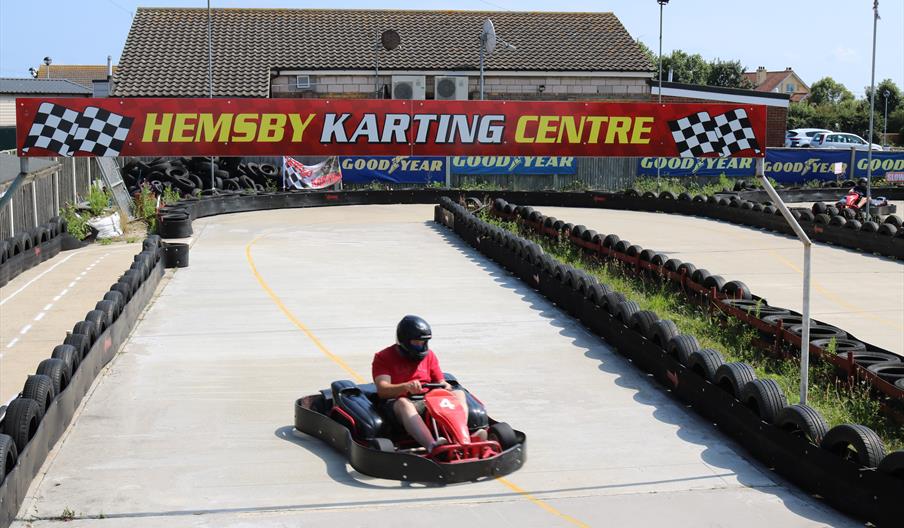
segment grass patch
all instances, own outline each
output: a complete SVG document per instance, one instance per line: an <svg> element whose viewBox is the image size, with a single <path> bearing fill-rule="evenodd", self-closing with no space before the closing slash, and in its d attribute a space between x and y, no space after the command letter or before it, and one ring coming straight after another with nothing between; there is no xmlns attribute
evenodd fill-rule
<svg viewBox="0 0 904 528"><path fill-rule="evenodd" d="M554 240L527 229L520 229L518 224L501 220L484 211L481 218L539 244L545 252L561 262L583 270L638 304L641 310L655 311L661 319L672 320L681 333L696 337L702 348L712 348L719 351L727 362L743 361L754 368L758 378L776 380L791 404L799 403L800 362L793 358L783 359L770 357L762 353L755 343L757 332L742 322L709 313L704 307L693 304L687 300L684 294L675 290L668 284L656 279L646 279L633 275L619 261L611 260L598 261L586 259L581 249L566 239ZM860 424L870 427L882 438L888 452L904 449L904 428L881 414L879 402L871 397L869 384L861 383L851 385L836 376L833 365L812 356L810 361L808 404L819 411L830 427L843 423Z"/></svg>

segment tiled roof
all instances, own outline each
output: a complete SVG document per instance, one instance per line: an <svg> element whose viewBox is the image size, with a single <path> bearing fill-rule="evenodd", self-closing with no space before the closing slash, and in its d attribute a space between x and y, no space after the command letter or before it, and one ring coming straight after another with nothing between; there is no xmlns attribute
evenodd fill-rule
<svg viewBox="0 0 904 528"><path fill-rule="evenodd" d="M652 72L652 65L613 13L599 13L359 10L213 9L214 92L216 96L268 97L271 68L306 70L373 70L374 44L383 30L394 29L401 35L402 48L380 54L380 70L477 70L479 66L479 36L484 19L492 18L498 35L518 49L513 51L501 49L486 59L486 70L530 71L621 72ZM115 96L207 96L208 90L207 9L138 8L115 77Z"/></svg>
<svg viewBox="0 0 904 528"><path fill-rule="evenodd" d="M757 72L746 72L743 74L749 81L755 85L755 90L757 91L770 92L787 78L793 74L793 71L789 70L766 72L766 78L763 83L757 86Z"/></svg>
<svg viewBox="0 0 904 528"><path fill-rule="evenodd" d="M93 80L107 80L107 65L57 65L51 64L49 70L50 74L49 79L66 79L83 86L90 90L93 89ZM37 78L42 79L47 78L47 66L42 64L39 68ZM114 75L117 67L113 66Z"/></svg>
<svg viewBox="0 0 904 528"><path fill-rule="evenodd" d="M52 95L58 94L63 95L84 95L91 96L93 91L68 80L60 79L11 78L0 78L0 94L8 94L27 95L31 94Z"/></svg>

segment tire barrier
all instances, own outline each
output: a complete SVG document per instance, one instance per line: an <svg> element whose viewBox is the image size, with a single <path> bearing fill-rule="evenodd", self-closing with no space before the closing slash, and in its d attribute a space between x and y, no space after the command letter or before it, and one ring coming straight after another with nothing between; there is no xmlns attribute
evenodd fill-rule
<svg viewBox="0 0 904 528"><path fill-rule="evenodd" d="M125 164L120 172L131 196L140 191L141 186L147 186L158 196L168 189L178 193L182 197L214 194L220 191L239 191L244 190L263 191L269 183L275 182L279 176L279 168L267 163L243 162L241 158L194 157L190 158L158 158L148 161L133 160Z"/></svg>
<svg viewBox="0 0 904 528"><path fill-rule="evenodd" d="M181 268L188 267L189 263L189 245L185 243L166 243L164 246L164 262L166 268Z"/></svg>
<svg viewBox="0 0 904 528"><path fill-rule="evenodd" d="M754 295L742 281L726 281L721 277L687 262L679 262L653 250L641 248L619 238L617 234L601 235L595 233L589 243L586 236L575 236L589 232L585 226L567 227L571 224L563 223L560 230L547 226L546 217L532 208L518 206L498 197L492 205L492 214L504 219L517 222L523 227L544 236L567 241L583 251L586 257L599 260L609 259L621 262L627 273L648 278L659 278L664 284L671 284L686 294L688 300L743 323L757 331L761 337L761 345L769 355L789 357L793 351L800 350L803 330L801 315L788 309L768 305L766 299ZM850 381L864 381L875 387L874 396L879 400L883 412L898 422L904 422L904 391L895 383L904 377L904 358L898 355L858 339L842 329L811 319L810 354L821 358L834 365L839 376ZM525 220L522 211L529 208L534 220ZM619 316L626 322L624 313ZM735 386L735 395L740 387Z"/></svg>
<svg viewBox="0 0 904 528"><path fill-rule="evenodd" d="M693 336L672 335L672 327L652 313L637 310L636 305L612 291L600 296L609 286L593 283L594 279L544 254L536 244L479 219L448 198L443 198L433 216L468 243L548 298L669 389L672 393L737 441L763 463L810 493L819 495L838 509L881 527L899 526L904 512L904 450L886 455L881 441L873 431L861 425L843 424L830 429L816 410L803 405L789 405L775 381L757 379L748 365L741 363L726 364L718 351L701 349ZM498 199L494 205L495 212L513 218L522 210L504 205ZM751 299L734 299L738 310L752 310ZM534 216L533 225L548 229L538 217ZM684 267L682 281L689 281ZM597 235L597 247L604 247ZM669 342L663 345L663 339L670 336ZM633 263L640 262L639 253Z"/></svg>
<svg viewBox="0 0 904 528"><path fill-rule="evenodd" d="M0 287L4 286L11 280L23 272L42 262L55 256L63 249L68 249L68 245L63 242L64 234L67 238L66 223L60 217L54 217L50 221L35 228L0 242Z"/></svg>
<svg viewBox="0 0 904 528"><path fill-rule="evenodd" d="M162 259L163 243L159 237L151 236L145 240L131 270L126 272L123 277L85 317L83 321L77 322L61 344L53 348L52 357L44 360L37 366L35 375L29 376L21 393L5 407L0 407L0 526L9 526L15 518L33 479L38 473L49 452L65 431L81 401L99 372L113 357L120 345L125 341L154 292L164 272L164 264Z"/></svg>

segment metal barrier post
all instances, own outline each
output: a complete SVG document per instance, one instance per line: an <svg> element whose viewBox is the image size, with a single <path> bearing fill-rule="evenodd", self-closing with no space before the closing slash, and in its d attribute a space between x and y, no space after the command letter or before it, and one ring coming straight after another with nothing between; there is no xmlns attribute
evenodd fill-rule
<svg viewBox="0 0 904 528"><path fill-rule="evenodd" d="M803 299L802 320L803 330L801 344L800 363L801 361L800 404L807 404L808 380L809 348L810 342L810 293L811 271L811 241L766 177L764 170L764 158L756 158L756 175L760 180L764 188L771 199L803 244L804 248L803 289Z"/></svg>

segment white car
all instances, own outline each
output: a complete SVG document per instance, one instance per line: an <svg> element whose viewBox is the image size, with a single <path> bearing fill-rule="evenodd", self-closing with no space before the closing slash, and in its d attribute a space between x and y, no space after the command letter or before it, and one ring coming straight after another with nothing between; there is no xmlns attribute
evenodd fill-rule
<svg viewBox="0 0 904 528"><path fill-rule="evenodd" d="M808 147L813 148L838 149L852 149L865 151L870 149L874 151L882 151L883 149L880 145L873 143L871 144L855 134L831 132L821 132L814 135Z"/></svg>
<svg viewBox="0 0 904 528"><path fill-rule="evenodd" d="M808 147L815 134L822 132L831 133L831 131L826 129L812 128L789 129L786 133L784 145L786 147Z"/></svg>

